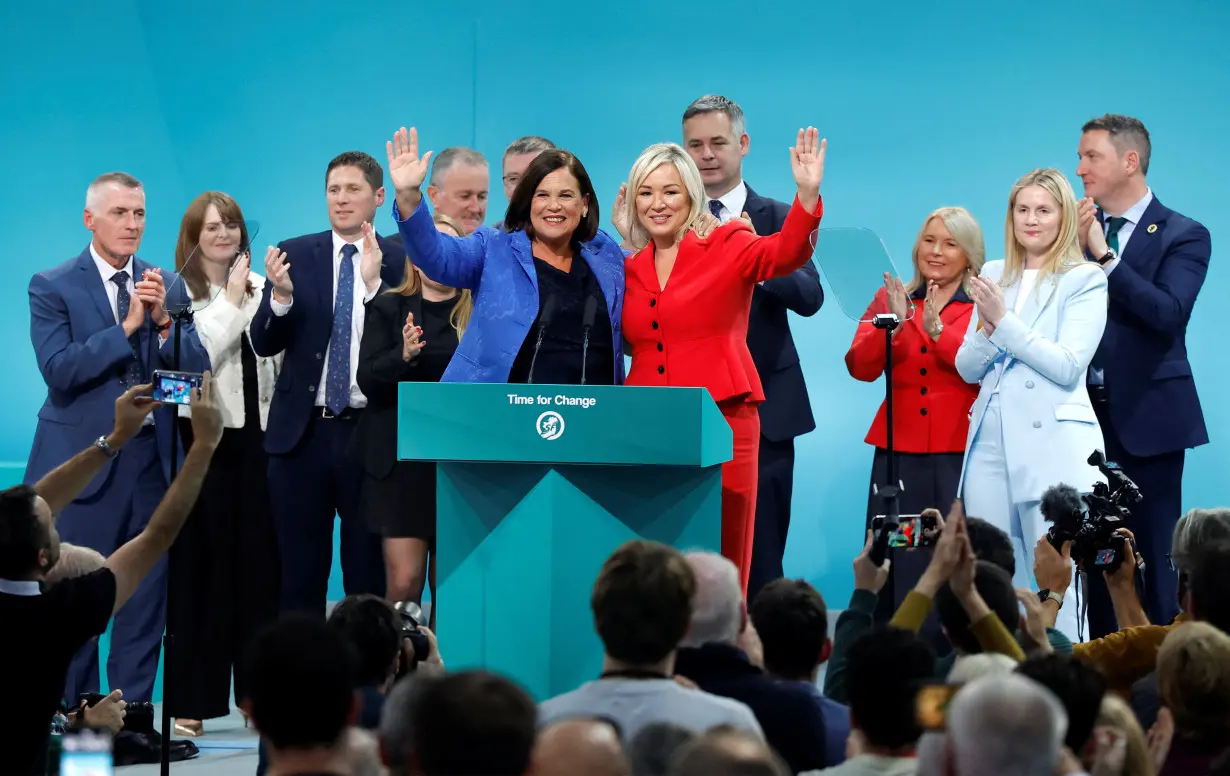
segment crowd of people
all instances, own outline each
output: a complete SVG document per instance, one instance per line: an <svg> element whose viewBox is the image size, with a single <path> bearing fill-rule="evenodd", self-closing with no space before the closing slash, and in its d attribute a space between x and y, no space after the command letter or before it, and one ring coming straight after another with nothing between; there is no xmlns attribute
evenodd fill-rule
<svg viewBox="0 0 1230 776"><path fill-rule="evenodd" d="M1213 767L1228 723L1220 674L1189 658L1221 649L1216 583L1223 511L1193 512L1179 522L1184 451L1208 441L1183 340L1212 249L1204 226L1162 206L1146 183L1152 141L1140 120L1109 114L1083 126L1078 151L1083 199L1058 169L1032 170L1009 190L1003 260L987 261L981 226L965 208L941 207L926 215L912 251L913 278L885 277L845 358L851 376L869 382L882 376L891 347L894 389L865 440L874 448L864 550L854 562L855 591L830 640L826 602L807 583L782 579L797 437L816 427L786 312L812 316L824 302L811 246L821 219L826 143L814 128L799 129L788 159L797 194L790 205L756 195L741 177L750 139L738 104L707 94L682 114L683 144L655 143L637 158L613 203L614 239L601 228L600 199L580 159L539 136L513 141L501 160L508 210L495 228L486 227L489 165L474 149L421 152L417 130L401 128L387 144L387 168L362 151L339 154L324 171L330 229L270 246L258 263L240 204L223 192L203 192L182 217L173 274L136 258L145 224L145 189L127 173L102 174L87 190L84 221L93 238L81 255L30 280L31 336L47 391L23 485L2 493L0 608L34 638L5 643L0 660L33 704L13 747L18 772L45 772L51 719L62 702L76 724L124 731L125 704L151 701L165 626L168 639L166 701L179 737L196 738L234 702L262 735L262 772L533 773L579 767L622 773L915 773L1098 773L1117 757L1146 773L1202 773ZM431 615L409 625L392 604L418 604L435 584L435 465L396 459L397 385L406 381L703 386L735 432L722 480L720 554L688 553L641 541L614 550L593 588L594 625L607 651L601 678L537 705L508 680L480 672L444 673ZM1065 483L1087 496L1103 478L1085 459L1101 449L1144 493L1118 537L1130 549L1113 569L1073 562L1070 545L1044 538L1043 492ZM918 520L934 550L877 553L884 485L904 485L895 506ZM152 382L166 369L204 375L187 406L155 403ZM336 518L346 599L324 620ZM373 226L388 176L397 236L379 236ZM112 627L108 697L99 696L98 635ZM83 573L64 574L60 548L94 559ZM974 741L1003 740L995 763ZM1136 726L1114 699L1130 693ZM305 725L304 707L332 709ZM1083 579L1086 602L1066 599ZM934 509L959 500L946 520Z"/></svg>

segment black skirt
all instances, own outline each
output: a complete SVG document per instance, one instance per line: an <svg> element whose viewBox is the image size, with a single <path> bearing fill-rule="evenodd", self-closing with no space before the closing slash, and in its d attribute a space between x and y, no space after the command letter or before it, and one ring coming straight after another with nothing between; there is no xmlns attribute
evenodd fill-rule
<svg viewBox="0 0 1230 776"><path fill-rule="evenodd" d="M436 464L422 461L398 461L387 477L381 479L365 473L362 491L362 509L371 530L386 538L414 538L423 540L434 546L436 534Z"/></svg>

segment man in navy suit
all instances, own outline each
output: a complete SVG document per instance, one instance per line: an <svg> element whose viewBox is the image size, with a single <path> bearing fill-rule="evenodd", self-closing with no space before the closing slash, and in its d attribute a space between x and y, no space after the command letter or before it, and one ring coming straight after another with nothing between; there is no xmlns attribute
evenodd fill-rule
<svg viewBox="0 0 1230 776"><path fill-rule="evenodd" d="M116 399L131 387L148 383L157 368L199 372L209 370L208 358L191 323L175 323L167 310L181 310L190 303L184 285L174 276L136 257L145 226L145 196L141 182L124 172L100 175L87 189L84 223L94 236L80 256L33 276L30 282L31 337L38 365L49 392L39 412L35 436L23 481L31 485L93 443L110 461L58 516L56 526L65 542L87 546L107 556L143 530L166 491L170 477L172 424L176 422L176 407L162 407L146 417L144 428L119 452L105 441L113 423ZM109 686L122 689L129 701L151 701L165 622L166 558L160 560L114 619L108 667ZM81 692L98 692L100 684L97 641L90 642L75 656L66 679L65 696L72 705ZM181 326L181 363L173 364L173 340L175 327Z"/></svg>
<svg viewBox="0 0 1230 776"><path fill-rule="evenodd" d="M1209 441L1186 349L1185 335L1194 304L1205 279L1211 254L1211 237L1205 226L1168 208L1154 196L1146 181L1151 149L1149 133L1139 119L1108 114L1083 125L1077 173L1083 181L1087 198L1081 202L1081 239L1089 259L1103 265L1109 280L1109 309L1106 329L1089 373L1090 392L1105 439L1106 453L1139 487L1144 499L1132 508L1131 528L1145 562L1146 608L1153 623L1168 624L1178 612L1177 576L1168 559L1173 532L1182 510L1181 490L1185 451ZM1095 638L1118 629L1103 579L1091 580L1089 617L1091 634Z"/></svg>
<svg viewBox="0 0 1230 776"><path fill-rule="evenodd" d="M326 170L326 191L331 230L291 239L269 249L265 262L268 280L250 331L253 350L262 357L285 353L270 411L265 438L272 506L281 557L283 610L324 615L332 557L334 516L341 518L341 561L345 594L383 594L385 575L379 537L368 529L358 508L363 465L347 451L351 434L367 401L355 381L365 307L385 284L399 285L404 273L405 254L375 234L370 225L384 200L383 169L373 157L361 152L345 152L332 160Z"/></svg>
<svg viewBox="0 0 1230 776"><path fill-rule="evenodd" d="M754 293L749 317L748 346L763 385L766 400L760 407L761 430L757 508L747 601L752 601L765 584L783 576L782 562L790 521L794 462L794 439L816 428L799 359L789 325L787 311L810 317L818 312L824 300L818 272L812 261L792 274L760 283ZM741 162L751 146L741 107L725 97L707 94L690 104L683 114L684 145L700 170L708 198L707 209L723 222L736 218L749 219L758 235L780 232L790 205L758 195L742 180Z"/></svg>

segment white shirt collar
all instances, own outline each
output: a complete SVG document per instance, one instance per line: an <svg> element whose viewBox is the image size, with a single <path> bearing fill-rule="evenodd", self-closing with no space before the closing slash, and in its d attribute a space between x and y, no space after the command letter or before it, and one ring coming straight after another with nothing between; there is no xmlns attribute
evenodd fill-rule
<svg viewBox="0 0 1230 776"><path fill-rule="evenodd" d="M118 272L122 270L128 272L129 279L135 282L133 275L133 256L129 257L127 263L122 267L118 269L105 260L96 250L91 241L89 248L90 253L104 281L110 281L113 276Z"/></svg>
<svg viewBox="0 0 1230 776"><path fill-rule="evenodd" d="M741 179L729 192L716 199L723 205L725 212L729 219L739 218L744 211L747 198L747 188L743 180ZM707 198L706 207L708 207L708 202L714 198Z"/></svg>
<svg viewBox="0 0 1230 776"><path fill-rule="evenodd" d="M25 597L41 596L41 587L38 581L0 579L0 593Z"/></svg>
<svg viewBox="0 0 1230 776"><path fill-rule="evenodd" d="M345 245L350 243L342 237L336 231L332 231L333 255L335 259L340 259L342 250ZM357 251L354 258L361 258L364 247L364 237L360 237L358 240L352 243L356 247Z"/></svg>
<svg viewBox="0 0 1230 776"><path fill-rule="evenodd" d="M1147 188L1145 195L1136 203L1126 211L1124 212L1123 217L1129 221L1134 226L1138 224L1143 217L1146 210L1153 199L1151 189Z"/></svg>

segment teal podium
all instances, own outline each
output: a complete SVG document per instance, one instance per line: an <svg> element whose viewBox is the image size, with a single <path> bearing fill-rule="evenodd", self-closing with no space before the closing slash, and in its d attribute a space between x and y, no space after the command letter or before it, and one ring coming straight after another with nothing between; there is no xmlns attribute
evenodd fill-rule
<svg viewBox="0 0 1230 776"><path fill-rule="evenodd" d="M600 675L603 649L594 630L589 602L592 586L605 559L623 542L640 537L687 549L720 550L721 465L732 457L732 431L704 388L681 388L435 383L401 383L399 390L398 456L403 460L438 461L437 546L437 630L448 669L485 668L516 679L540 702Z"/></svg>

